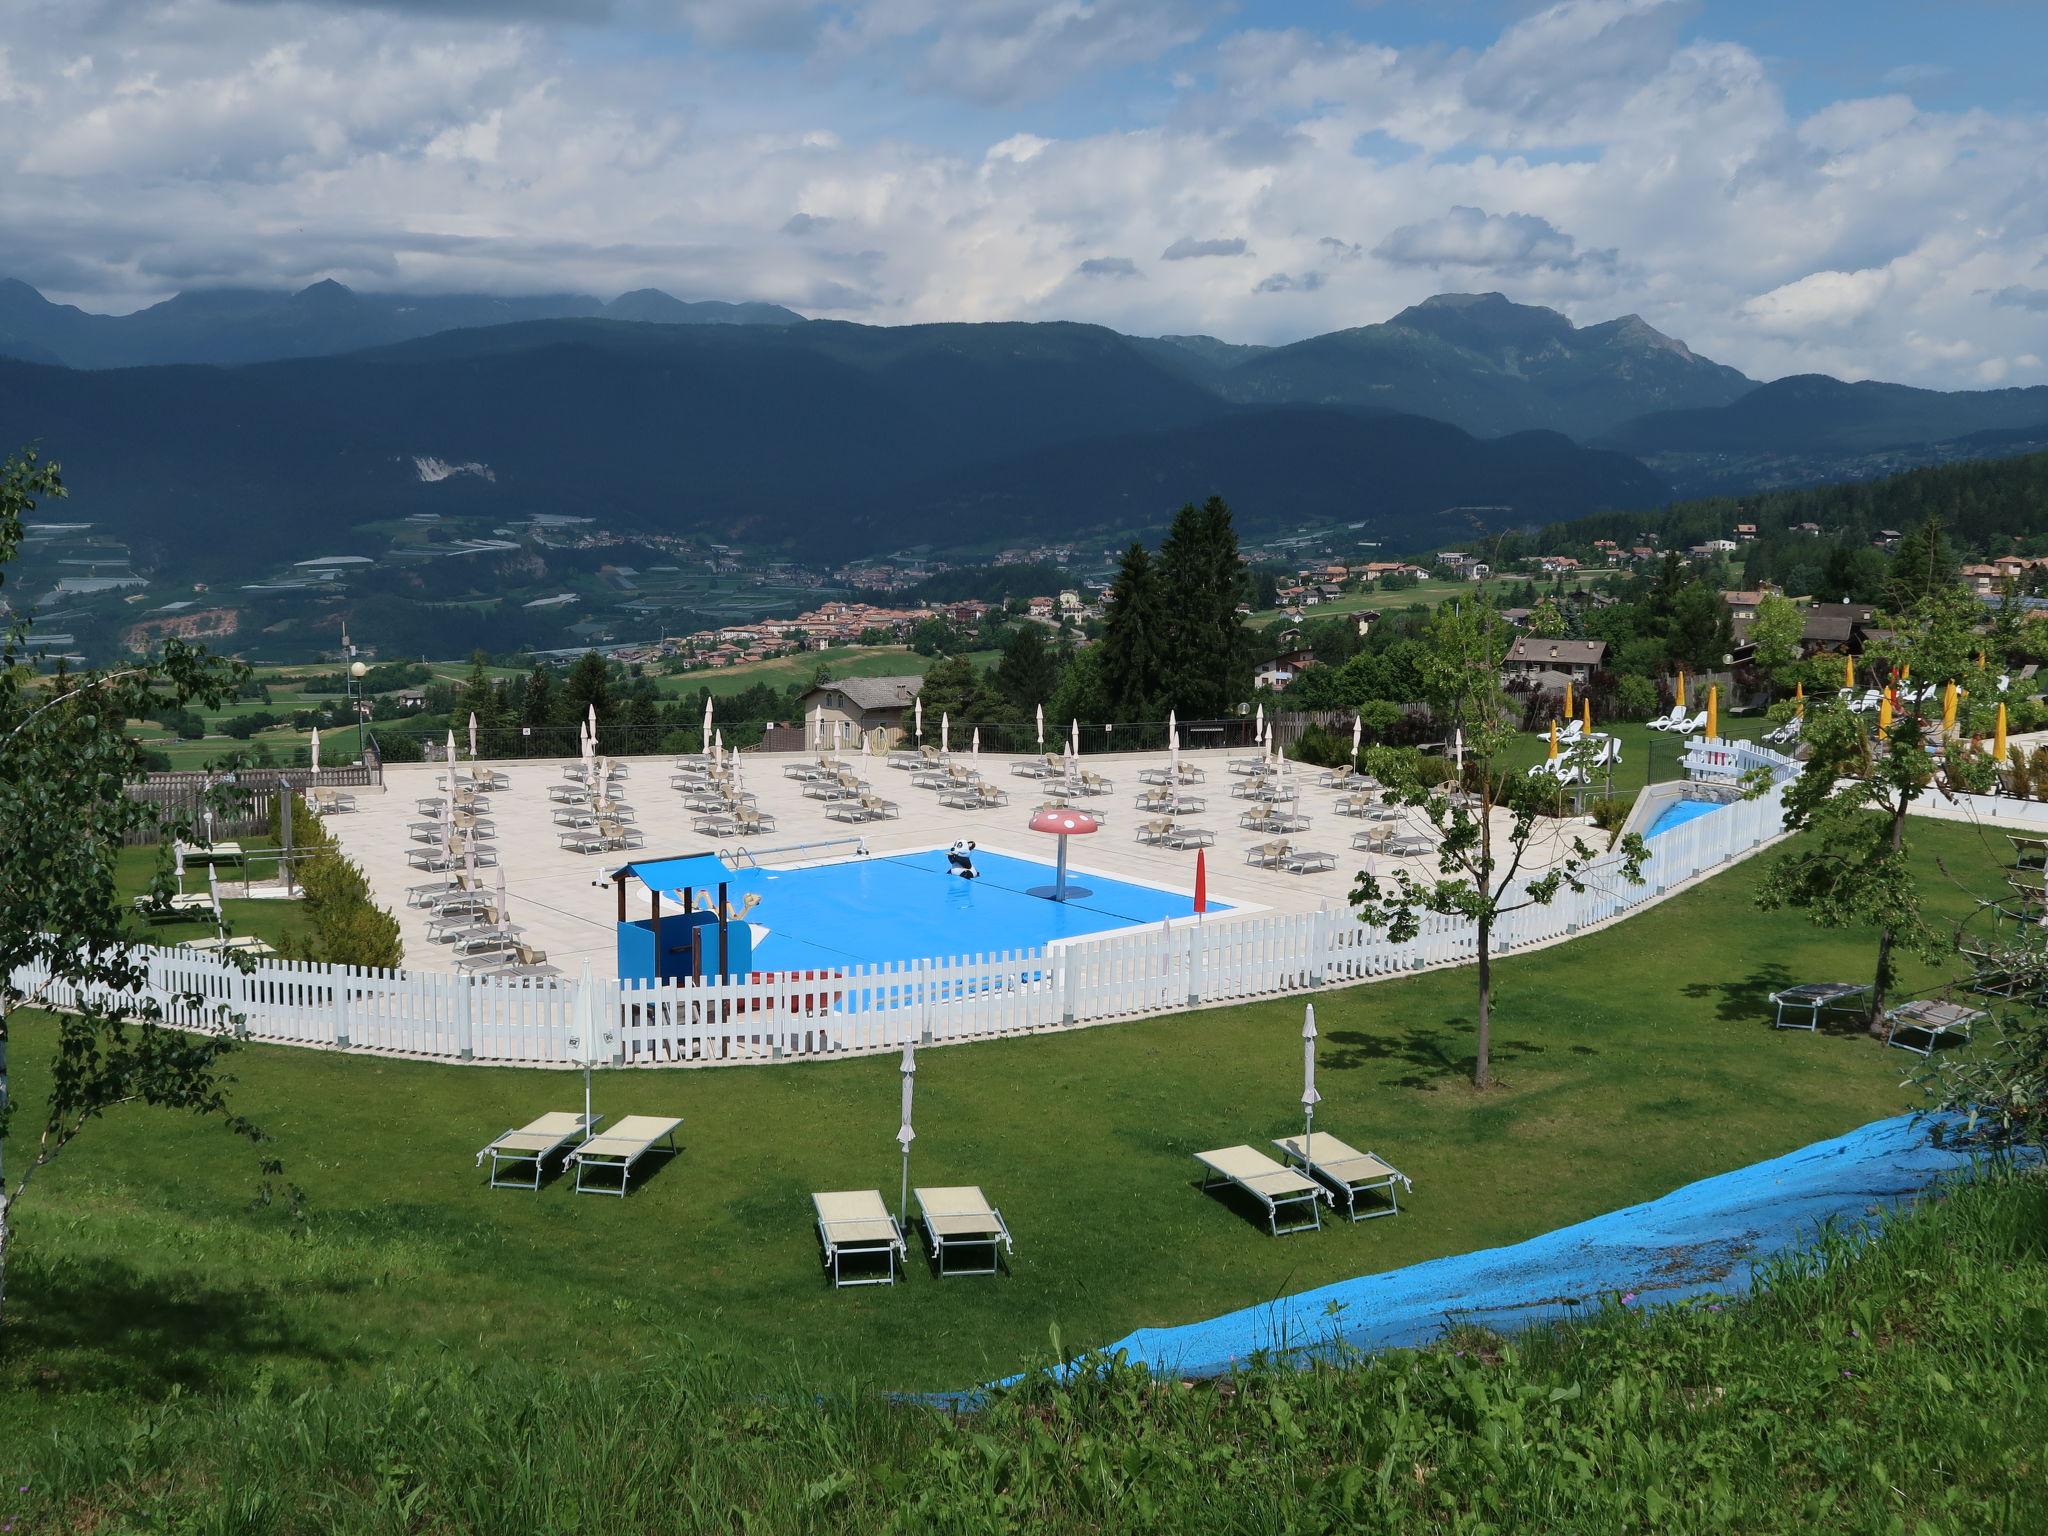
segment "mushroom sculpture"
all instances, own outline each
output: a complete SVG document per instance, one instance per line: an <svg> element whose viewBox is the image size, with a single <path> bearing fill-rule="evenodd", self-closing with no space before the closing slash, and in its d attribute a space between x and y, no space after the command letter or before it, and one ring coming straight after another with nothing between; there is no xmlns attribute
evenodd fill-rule
<svg viewBox="0 0 2048 1536"><path fill-rule="evenodd" d="M1045 895L1056 901L1068 900L1068 838L1077 835L1093 835L1099 828L1094 816L1083 810L1068 807L1048 806L1037 810L1029 824L1030 831L1055 835L1059 837L1055 885L1050 888L1037 888L1031 893ZM1085 895L1085 890L1075 893Z"/></svg>

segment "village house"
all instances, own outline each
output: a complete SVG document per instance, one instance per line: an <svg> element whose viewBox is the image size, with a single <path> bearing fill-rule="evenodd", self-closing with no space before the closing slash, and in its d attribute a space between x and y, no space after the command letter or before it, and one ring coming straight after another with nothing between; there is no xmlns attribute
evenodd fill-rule
<svg viewBox="0 0 2048 1536"><path fill-rule="evenodd" d="M896 739L907 731L906 713L912 710L924 679L918 675L851 678L832 681L806 691L800 702L806 720L817 719L825 731L836 734L842 724L850 737L880 729Z"/></svg>
<svg viewBox="0 0 2048 1536"><path fill-rule="evenodd" d="M1876 605L1816 603L1808 607L1802 637L1802 653L1808 657L1820 654L1860 655L1867 641L1883 633L1874 627L1877 613Z"/></svg>
<svg viewBox="0 0 2048 1536"><path fill-rule="evenodd" d="M1606 642L1594 640L1552 639L1524 635L1515 640L1502 666L1503 683L1518 680L1533 683L1538 689L1561 688L1567 679L1582 685L1603 665L1607 646Z"/></svg>

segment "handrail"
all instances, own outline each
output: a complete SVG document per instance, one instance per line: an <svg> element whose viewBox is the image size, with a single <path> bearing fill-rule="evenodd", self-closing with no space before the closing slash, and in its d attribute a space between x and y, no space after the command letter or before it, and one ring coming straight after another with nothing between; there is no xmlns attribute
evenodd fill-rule
<svg viewBox="0 0 2048 1536"><path fill-rule="evenodd" d="M751 850L744 844L736 845L731 859L735 867L760 867L759 858L763 856L806 851L812 849L841 847L852 844L859 856L866 857L869 851L864 837L849 837L791 844Z"/></svg>

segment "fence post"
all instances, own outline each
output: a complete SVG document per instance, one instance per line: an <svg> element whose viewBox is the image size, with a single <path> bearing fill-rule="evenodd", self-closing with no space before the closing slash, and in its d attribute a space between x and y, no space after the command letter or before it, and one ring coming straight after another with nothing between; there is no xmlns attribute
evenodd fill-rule
<svg viewBox="0 0 2048 1536"><path fill-rule="evenodd" d="M919 1016L919 1044L929 1043L932 1037L932 986L929 975L931 961L927 958L921 958L915 963L918 980Z"/></svg>
<svg viewBox="0 0 2048 1536"><path fill-rule="evenodd" d="M1062 947L1060 980L1062 1021L1063 1027L1071 1027L1076 1023L1075 950L1072 944Z"/></svg>
<svg viewBox="0 0 2048 1536"><path fill-rule="evenodd" d="M458 1025L459 1056L462 1061L474 1060L474 1031L472 1014L473 996L477 981L471 981L460 989L457 1021Z"/></svg>
<svg viewBox="0 0 2048 1536"><path fill-rule="evenodd" d="M350 1044L346 1012L346 989L337 978L332 987L332 1002L335 1042L338 1048L348 1048ZM335 967L330 969L337 972L340 968Z"/></svg>
<svg viewBox="0 0 2048 1536"><path fill-rule="evenodd" d="M1199 919L1189 927L1188 1007L1200 1006L1202 997L1203 927Z"/></svg>
<svg viewBox="0 0 2048 1536"><path fill-rule="evenodd" d="M1310 962L1309 981L1311 986L1320 987L1324 981L1326 969L1326 951L1328 939L1328 912L1320 907L1311 917L1310 942Z"/></svg>

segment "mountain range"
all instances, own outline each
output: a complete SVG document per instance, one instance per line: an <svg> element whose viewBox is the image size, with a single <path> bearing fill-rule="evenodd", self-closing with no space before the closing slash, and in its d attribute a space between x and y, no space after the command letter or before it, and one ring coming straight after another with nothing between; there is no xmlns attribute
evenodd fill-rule
<svg viewBox="0 0 2048 1536"><path fill-rule="evenodd" d="M1481 440L1452 425L1405 414L1237 405L1160 364L1113 330L1075 324L707 326L562 319L453 331L383 349L230 368L186 366L91 371L0 360L0 442L38 436L62 463L75 494L66 514L94 518L154 558L236 569L323 554L374 552L350 528L421 512L589 514L614 527L694 533L820 559L931 543L953 548L1158 527L1181 502L1216 492L1232 499L1249 531L1341 516L1392 540L1471 531L1466 506L1517 524L1658 499L1663 487L1633 459L1541 432ZM428 479L420 459L489 471Z"/></svg>
<svg viewBox="0 0 2048 1536"><path fill-rule="evenodd" d="M2016 454L2048 440L2048 388L1947 393L1807 376L1760 385L1630 316L1581 328L1559 313L1492 294L1441 294L1381 322L1269 348L1198 336L1131 337L1100 326L1055 322L874 326L808 319L773 304L684 303L654 289L619 296L363 295L329 282L292 293L240 290L182 295L128 316L92 315L0 281L0 445L40 438L67 466L84 515L160 551L241 568L317 542L336 553L356 525L426 511L591 513L621 527L693 532L814 555L859 555L924 543L952 549L1156 527L1182 500L1223 493L1251 532L1338 519L1402 548L1683 495L1852 478L1949 458ZM424 475L420 462L487 467L488 476Z"/></svg>
<svg viewBox="0 0 2048 1536"><path fill-rule="evenodd" d="M184 293L127 315L104 315L50 302L33 287L14 279L0 279L0 355L79 368L113 368L185 363L234 364L341 353L463 328L499 325L523 320L594 317L665 324L779 325L800 322L803 317L778 305L713 301L685 302L655 288L628 292L609 302L574 293L505 298L486 294L377 294L356 292L330 279L299 290L218 289Z"/></svg>

